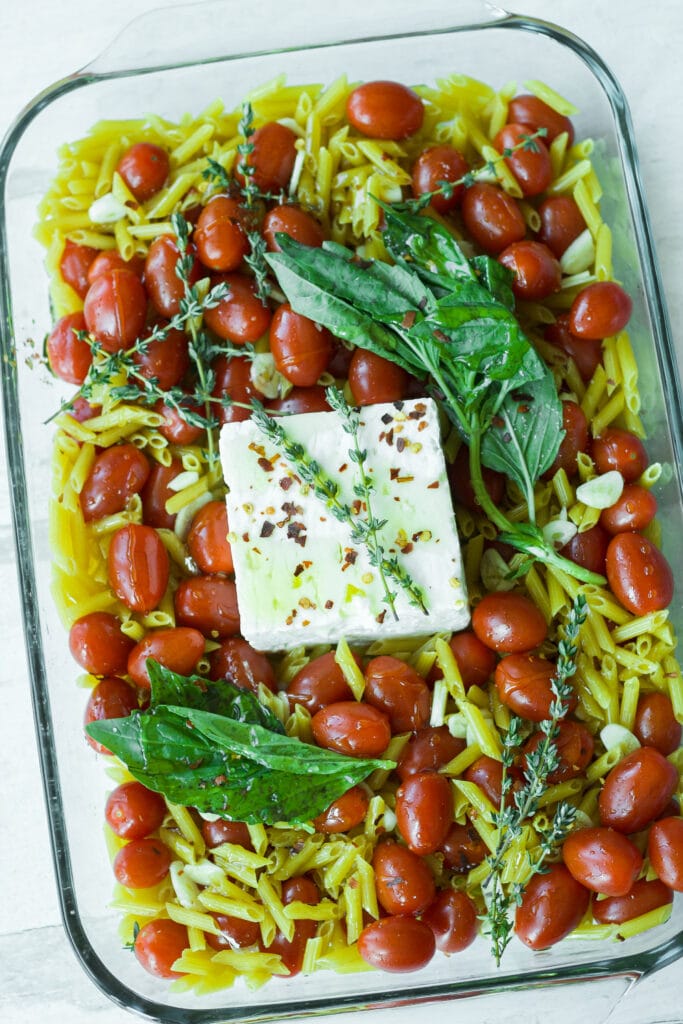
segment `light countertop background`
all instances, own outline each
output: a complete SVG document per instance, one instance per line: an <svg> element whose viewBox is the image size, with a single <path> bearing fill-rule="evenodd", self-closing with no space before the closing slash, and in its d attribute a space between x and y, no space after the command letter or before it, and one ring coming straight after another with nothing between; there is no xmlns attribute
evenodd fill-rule
<svg viewBox="0 0 683 1024"><path fill-rule="evenodd" d="M0 777L3 781L0 820L0 1021L4 1024L125 1024L134 1018L108 1001L88 980L72 954L60 922L36 752L14 564L4 447L0 442L0 634L3 650L0 662ZM680 101L683 84L683 4L678 0L663 0L645 5L637 0L509 0L508 9L557 22L582 37L600 53L620 81L631 106L644 183L679 359L683 367L683 190L680 177L683 160ZM22 106L44 87L85 65L134 17L156 6L175 7L173 0L122 0L105 4L96 0L0 0L0 137ZM624 987L618 983L596 982L567 988L482 998L468 1004L446 1003L423 1008L375 1011L371 1019L378 1024L402 1024L429 1016L433 1024L466 1017L470 1024L510 1024L521 1019L531 1024L552 1019L553 1024L601 1024ZM614 1012L610 1021L626 1024L683 1023L683 963L678 962L635 986ZM258 4L234 3L236 17L258 17ZM409 6L404 0L385 0L388 28L393 10ZM359 1024L362 1014L348 1013L339 1024ZM316 17L324 17L324 3L310 5ZM352 0L345 5L362 17L362 5ZM444 0L456 14L459 0Z"/></svg>

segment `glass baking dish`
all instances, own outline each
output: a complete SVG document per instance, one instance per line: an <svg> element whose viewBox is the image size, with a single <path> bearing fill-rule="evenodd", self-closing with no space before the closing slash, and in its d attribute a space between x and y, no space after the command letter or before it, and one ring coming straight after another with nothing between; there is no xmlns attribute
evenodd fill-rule
<svg viewBox="0 0 683 1024"><path fill-rule="evenodd" d="M577 134L598 139L593 160L605 190L602 209L615 235L614 272L633 298L632 341L639 361L649 455L669 469L658 497L666 532L664 549L676 577L683 577L683 547L672 540L683 531L679 467L683 460L681 402L672 341L649 230L628 108L621 89L598 55L577 38L551 24L515 15L469 0L446 12L444 4L422 4L418 15L391 20L388 34L386 12L369 6L361 30L345 12L327 13L319 25L295 4L283 25L274 0L259 5L257 51L251 22L235 23L229 3L215 2L154 12L133 22L104 54L82 71L45 91L21 114L0 150L0 185L4 213L0 226L0 289L3 390L11 490L27 650L53 853L65 926L77 956L96 984L115 1001L152 1019L189 1024L282 1017L378 1006L395 1006L588 979L609 978L623 985L676 959L683 951L683 901L677 901L669 923L620 945L571 941L537 954L513 942L497 972L482 940L453 959L439 957L417 975L327 974L271 983L255 993L240 986L209 996L175 995L166 984L146 975L119 942L115 912L105 908L113 879L100 823L107 779L80 735L84 695L74 684L75 667L51 601L47 509L50 488L51 428L43 422L67 391L29 358L51 323L46 287L35 284L44 253L31 236L36 206L55 170L55 151L61 142L81 136L97 119L135 117L151 110L172 119L221 97L230 108L250 89L284 71L291 81L330 81L345 70L352 80L387 78L416 84L456 70L498 85L531 77L547 81L578 105ZM671 610L675 626L683 630L681 603Z"/></svg>

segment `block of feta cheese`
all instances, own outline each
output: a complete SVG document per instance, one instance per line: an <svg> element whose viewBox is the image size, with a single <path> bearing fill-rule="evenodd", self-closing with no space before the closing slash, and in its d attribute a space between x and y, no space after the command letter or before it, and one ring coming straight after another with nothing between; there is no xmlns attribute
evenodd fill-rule
<svg viewBox="0 0 683 1024"><path fill-rule="evenodd" d="M227 507L242 634L256 649L272 651L339 641L369 643L380 638L416 636L463 629L470 622L462 560L440 438L437 406L429 399L366 406L360 410L359 444L367 451L366 468L374 483L371 499L374 516L386 522L379 534L385 553L396 557L423 593L427 614L412 604L405 590L389 579L395 597L395 618L387 604L378 570L372 566L365 545L352 541L350 525L335 518L320 498L302 482L281 451L266 439L252 419L222 426L219 450L228 491ZM339 495L360 517L365 511L354 491L359 472L349 453L351 438L343 429L336 411L290 415L279 420L289 436L298 441L340 487Z"/></svg>

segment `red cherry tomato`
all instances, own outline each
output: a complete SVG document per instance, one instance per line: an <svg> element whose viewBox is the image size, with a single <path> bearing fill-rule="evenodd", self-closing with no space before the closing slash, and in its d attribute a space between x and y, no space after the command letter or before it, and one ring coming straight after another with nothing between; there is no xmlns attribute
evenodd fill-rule
<svg viewBox="0 0 683 1024"><path fill-rule="evenodd" d="M581 776L592 759L594 750L594 740L587 728L579 723L571 720L560 721L558 734L553 740L559 756L559 767L548 774L548 781L553 784ZM539 731L530 736L523 746L524 764L528 755L536 751L546 738L543 732Z"/></svg>
<svg viewBox="0 0 683 1024"><path fill-rule="evenodd" d="M300 388L294 387L286 398L269 401L266 407L270 410L289 415L313 412L330 411L330 407L327 401L325 388L321 386Z"/></svg>
<svg viewBox="0 0 683 1024"><path fill-rule="evenodd" d="M531 721L540 722L550 716L550 708L553 698L550 684L555 672L555 665L535 655L529 654L511 654L498 663L495 674L495 681L501 701L516 714Z"/></svg>
<svg viewBox="0 0 683 1024"><path fill-rule="evenodd" d="M171 235L162 235L155 239L151 244L146 258L144 276L146 288L151 302L158 314L169 320L180 312L180 302L185 293L183 284L176 272L179 256L175 238ZM201 276L201 269L197 260L195 259L188 275L189 284L195 284ZM189 253L194 255L194 248L190 246Z"/></svg>
<svg viewBox="0 0 683 1024"><path fill-rule="evenodd" d="M141 142L133 145L123 154L117 165L116 170L124 181L130 191L140 203L144 203L162 189L168 177L170 166L168 154L160 147L151 143Z"/></svg>
<svg viewBox="0 0 683 1024"><path fill-rule="evenodd" d="M375 879L378 901L385 911L390 914L418 914L425 910L432 902L436 893L433 876L427 862L407 848L392 840L388 840L379 843L375 850L372 863L375 873Z"/></svg>
<svg viewBox="0 0 683 1024"><path fill-rule="evenodd" d="M625 291L616 283L608 281L590 283L577 295L572 304L569 315L569 328L574 335L583 339L602 339L616 334L624 329L630 318L632 307L632 301Z"/></svg>
<svg viewBox="0 0 683 1024"><path fill-rule="evenodd" d="M396 364L367 350L358 348L354 352L350 362L348 379L354 402L363 406L373 404L399 401L405 398L409 379L407 373Z"/></svg>
<svg viewBox="0 0 683 1024"><path fill-rule="evenodd" d="M571 121L565 116L560 114L539 98L531 94L525 94L513 98L508 107L508 120L527 126L534 131L545 128L546 132L544 138L547 143L552 142L560 133L568 132L568 148L572 145L574 137L574 130Z"/></svg>
<svg viewBox="0 0 683 1024"><path fill-rule="evenodd" d="M545 244L558 259L562 256L572 242L587 229L582 213L572 196L553 196L543 201L538 209L541 220L541 227L538 234L539 241Z"/></svg>
<svg viewBox="0 0 683 1024"><path fill-rule="evenodd" d="M476 183L466 190L462 202L462 216L466 230L480 248L490 255L497 255L509 245L523 239L526 233L525 221L514 198L508 195L499 187L485 183Z"/></svg>
<svg viewBox="0 0 683 1024"><path fill-rule="evenodd" d="M343 701L327 705L313 716L311 724L314 739L319 746L351 756L367 758L378 757L385 751L391 737L389 721L386 715L370 705L353 701Z"/></svg>
<svg viewBox="0 0 683 1024"><path fill-rule="evenodd" d="M335 834L349 831L363 822L367 814L369 803L369 798L366 790L359 786L354 786L336 800L322 813L312 820L316 831L326 834Z"/></svg>
<svg viewBox="0 0 683 1024"><path fill-rule="evenodd" d="M610 897L600 900L593 898L592 905L593 916L597 922L605 924L619 924L671 903L673 899L673 894L670 888L657 879L649 881L643 879L635 882L632 888L625 896L617 897Z"/></svg>
<svg viewBox="0 0 683 1024"><path fill-rule="evenodd" d="M574 879L590 890L610 896L624 896L630 891L642 867L643 859L638 849L625 835L610 828L590 827L573 831L563 843L563 855L564 863Z"/></svg>
<svg viewBox="0 0 683 1024"><path fill-rule="evenodd" d="M298 920L295 924L293 939L289 940L278 930L272 943L267 947L267 951L279 954L284 964L288 968L290 977L299 973L302 966L307 941L316 934L317 926L316 921L306 920ZM281 898L284 906L296 901L314 905L320 901L320 894L314 882L305 876L288 879L283 883Z"/></svg>
<svg viewBox="0 0 683 1024"><path fill-rule="evenodd" d="M480 639L473 631L463 631L452 636L449 643L458 665L463 683L466 689L473 685L481 686L489 680L494 672L497 660L495 654Z"/></svg>
<svg viewBox="0 0 683 1024"><path fill-rule="evenodd" d="M164 417L164 422L158 427L159 431L171 444L186 445L192 444L200 438L203 432L202 428L188 423L182 414L175 409L164 404L160 399L153 407L154 411ZM187 403L182 405L183 412L185 410L203 413L204 411L188 401Z"/></svg>
<svg viewBox="0 0 683 1024"><path fill-rule="evenodd" d="M510 244L498 257L499 262L513 272L512 292L519 299L530 301L539 301L559 290L561 282L561 271L559 262L548 248L540 242L525 240Z"/></svg>
<svg viewBox="0 0 683 1024"><path fill-rule="evenodd" d="M549 479L562 467L570 478L577 472L577 458L579 453L587 451L589 440L588 421L581 407L576 403L570 400L562 401L563 427L565 434L560 444L555 460L546 472L544 478Z"/></svg>
<svg viewBox="0 0 683 1024"><path fill-rule="evenodd" d="M72 399L70 407L65 412L78 422L85 422L95 416L99 415L101 411L101 406L96 406L92 405L85 399L79 396Z"/></svg>
<svg viewBox="0 0 683 1024"><path fill-rule="evenodd" d="M150 471L150 465L144 454L132 444L120 444L104 450L95 460L81 491L80 502L85 521L90 522L124 510L132 496L140 492L147 481Z"/></svg>
<svg viewBox="0 0 683 1024"><path fill-rule="evenodd" d="M277 233L283 233L301 244L313 247L321 247L325 237L322 226L308 213L296 206L283 204L274 207L267 213L263 223L263 234L266 240L268 251L277 252L281 251L276 239Z"/></svg>
<svg viewBox="0 0 683 1024"><path fill-rule="evenodd" d="M454 500L470 511L481 514L481 508L475 495L471 481L469 461L469 450L464 444L459 450L454 461L448 468L448 475ZM505 489L505 477L500 473L487 467L482 467L482 475L485 488L494 504L499 505L502 500Z"/></svg>
<svg viewBox="0 0 683 1024"><path fill-rule="evenodd" d="M606 556L610 538L609 534L599 524L584 532L576 534L560 551L561 555L591 571L603 576L606 572Z"/></svg>
<svg viewBox="0 0 683 1024"><path fill-rule="evenodd" d="M262 395L253 384L251 377L251 360L244 358L219 356L214 364L215 382L212 394L215 398L228 399L237 404L214 407L214 413L218 418L220 423L240 422L249 418L251 414L250 409L242 406L248 406L253 399L262 399Z"/></svg>
<svg viewBox="0 0 683 1024"><path fill-rule="evenodd" d="M599 797L600 820L602 824L624 833L634 833L644 828L660 815L675 792L678 781L678 774L675 768L659 751L652 747L642 747L625 756L607 775Z"/></svg>
<svg viewBox="0 0 683 1024"><path fill-rule="evenodd" d="M569 329L569 314L561 314L554 324L549 325L544 332L544 338L562 351L573 360L583 381L588 383L602 359L602 342L598 340L579 339L573 336Z"/></svg>
<svg viewBox="0 0 683 1024"><path fill-rule="evenodd" d="M76 332L87 331L85 320L82 312L76 312L60 318L53 328L46 341L46 351L51 370L58 377L66 382L81 385L84 381L92 363L92 347L84 340L78 338Z"/></svg>
<svg viewBox="0 0 683 1024"><path fill-rule="evenodd" d="M256 650L245 640L233 637L223 641L219 647L210 654L210 678L215 679L226 679L241 688L257 692L259 682L274 692L277 688L275 674L267 656Z"/></svg>
<svg viewBox="0 0 683 1024"><path fill-rule="evenodd" d="M402 752L397 764L396 771L403 783L418 773L437 771L460 753L465 747L464 741L452 736L447 726L421 728L410 740Z"/></svg>
<svg viewBox="0 0 683 1024"><path fill-rule="evenodd" d="M452 871L460 874L468 872L482 862L489 853L488 848L471 824L460 824L453 822L441 847L445 865Z"/></svg>
<svg viewBox="0 0 683 1024"><path fill-rule="evenodd" d="M665 694L658 692L641 695L638 703L633 731L643 746L649 746L653 747L666 757L678 749L681 743L682 728L680 723L676 720L671 699Z"/></svg>
<svg viewBox="0 0 683 1024"><path fill-rule="evenodd" d="M505 154L505 161L518 183L524 196L535 196L546 190L553 177L552 165L547 147L541 138L530 140L528 125L509 123L495 136L494 145L498 152Z"/></svg>
<svg viewBox="0 0 683 1024"><path fill-rule="evenodd" d="M619 428L610 427L593 441L592 455L597 471L601 474L613 470L619 471L627 484L633 482L639 478L648 466L648 458L644 445L640 439L630 432Z"/></svg>
<svg viewBox="0 0 683 1024"><path fill-rule="evenodd" d="M171 852L161 841L151 838L143 838L131 841L121 848L114 859L113 868L116 879L120 884L129 889L140 889L149 888L158 884L166 877L172 860Z"/></svg>
<svg viewBox="0 0 683 1024"><path fill-rule="evenodd" d="M464 774L466 781L476 784L497 810L500 806L502 797L502 763L486 755L483 755L467 768ZM514 790L520 788L520 781L513 777L513 786L506 798L506 805L512 804Z"/></svg>
<svg viewBox="0 0 683 1024"><path fill-rule="evenodd" d="M98 250L72 242L70 239L66 239L59 266L62 280L71 287L81 299L85 299L89 286L88 270L98 255Z"/></svg>
<svg viewBox="0 0 683 1024"><path fill-rule="evenodd" d="M140 929L134 943L134 949L137 960L148 973L160 978L175 978L183 976L183 972L172 971L172 966L180 957L185 949L190 946L186 927L169 919L151 920Z"/></svg>
<svg viewBox="0 0 683 1024"><path fill-rule="evenodd" d="M650 829L647 851L651 866L661 881L667 886L677 892L683 891L683 819L679 817L667 817L655 822Z"/></svg>
<svg viewBox="0 0 683 1024"><path fill-rule="evenodd" d="M174 596L174 601L177 624L197 629L208 637L221 639L233 636L239 632L240 622L235 583L219 576L199 576L184 580L179 585Z"/></svg>
<svg viewBox="0 0 683 1024"><path fill-rule="evenodd" d="M236 199L225 196L215 196L203 209L199 217L193 235L199 259L205 267L217 271L232 271L237 269L245 256L250 252L249 242L243 226L244 210Z"/></svg>
<svg viewBox="0 0 683 1024"><path fill-rule="evenodd" d="M151 658L166 668L183 676L189 676L194 672L197 662L204 652L204 638L198 630L181 627L153 630L135 645L128 658L128 674L139 687L150 688L150 681L146 661Z"/></svg>
<svg viewBox="0 0 683 1024"><path fill-rule="evenodd" d="M347 119L354 128L364 135L379 139L396 140L404 139L418 131L422 124L424 116L424 106L419 97L404 85L391 81L374 81L365 83L354 90L347 99L346 110Z"/></svg>
<svg viewBox="0 0 683 1024"><path fill-rule="evenodd" d="M164 338L148 341L144 351L135 352L133 361L145 379L156 379L161 390L169 390L181 382L190 366L190 359L188 347L188 339L182 331L170 329ZM165 326L159 323L159 327ZM146 336L150 333L146 331Z"/></svg>
<svg viewBox="0 0 683 1024"><path fill-rule="evenodd" d="M205 935L208 946L215 950L248 948L257 944L261 935L260 923L228 915L213 913L212 917L220 931L217 936L207 931Z"/></svg>
<svg viewBox="0 0 683 1024"><path fill-rule="evenodd" d="M558 942L572 932L582 920L588 908L590 896L586 888L574 878L563 864L551 864L546 873L534 875L525 887L515 918L515 933L521 941L534 950L544 949Z"/></svg>
<svg viewBox="0 0 683 1024"><path fill-rule="evenodd" d="M500 653L524 653L541 645L547 636L547 626L543 613L526 597L513 591L488 593L479 603L472 614L472 627L478 639L488 647Z"/></svg>
<svg viewBox="0 0 683 1024"><path fill-rule="evenodd" d="M610 587L621 604L635 615L639 616L668 607L673 597L674 587L673 573L665 557L653 543L638 533L618 533L609 543L606 559L606 572Z"/></svg>
<svg viewBox="0 0 683 1024"><path fill-rule="evenodd" d="M364 693L364 701L388 715L393 733L415 731L426 727L429 723L431 707L431 697L429 689L420 675L410 666L398 659L384 655L371 660L365 671L366 687Z"/></svg>
<svg viewBox="0 0 683 1024"><path fill-rule="evenodd" d="M288 303L283 303L275 312L270 327L270 348L274 358L277 370L290 382L299 386L313 386L327 367L333 352L332 337L328 330L319 326L313 321L293 311Z"/></svg>
<svg viewBox="0 0 683 1024"><path fill-rule="evenodd" d="M296 156L296 134L289 128L277 122L268 122L257 130L251 138L253 149L247 157L247 165L253 169L250 176L258 189L265 192L283 190L289 184ZM235 173L235 177L242 186L245 182L244 176L238 168Z"/></svg>
<svg viewBox="0 0 683 1024"><path fill-rule="evenodd" d="M105 818L109 826L116 835L123 839L134 840L145 838L160 827L166 814L166 803L161 795L148 789L138 781L129 781L120 785L109 795L105 807Z"/></svg>
<svg viewBox="0 0 683 1024"><path fill-rule="evenodd" d="M366 962L377 969L392 973L404 973L420 970L431 960L436 949L436 944L433 930L424 922L411 917L391 916L372 923L365 928L358 939L358 952Z"/></svg>
<svg viewBox="0 0 683 1024"><path fill-rule="evenodd" d="M97 721L127 717L131 712L139 707L137 693L131 686L122 679L116 676L111 676L102 679L92 690L87 703L84 718L84 726ZM86 733L86 740L95 751L101 754L111 756L111 751L91 737Z"/></svg>
<svg viewBox="0 0 683 1024"><path fill-rule="evenodd" d="M301 704L313 715L323 708L330 704L353 700L353 694L340 667L335 660L335 652L332 651L312 660L299 671L287 688L290 705Z"/></svg>
<svg viewBox="0 0 683 1024"><path fill-rule="evenodd" d="M113 270L130 270L142 279L145 267L145 261L143 257L134 255L127 262L117 250L106 250L100 252L91 263L88 272L88 282L91 286L98 277Z"/></svg>
<svg viewBox="0 0 683 1024"><path fill-rule="evenodd" d="M415 197L438 190L443 182L459 182L469 171L468 163L460 152L450 145L438 145L423 151L413 166L412 173L412 190ZM439 213L445 213L459 205L464 193L464 184L456 184L449 198L442 194L431 198L431 204Z"/></svg>
<svg viewBox="0 0 683 1024"><path fill-rule="evenodd" d="M208 847L212 849L225 843L240 846L249 851L253 851L253 846L248 828L244 822L232 821L221 819L210 821L203 819L201 826L202 836Z"/></svg>
<svg viewBox="0 0 683 1024"><path fill-rule="evenodd" d="M148 478L140 493L143 505L143 519L146 525L156 528L173 529L176 521L176 515L167 513L165 507L167 500L173 496L174 492L169 486L170 482L184 469L179 458L173 458L170 465L166 466L156 462L151 468Z"/></svg>
<svg viewBox="0 0 683 1024"><path fill-rule="evenodd" d="M212 279L212 287L224 282L229 288L229 294L213 308L205 311L204 318L205 322L210 329L221 338L240 344L257 341L269 328L271 320L271 313L267 306L263 304L257 295L253 279L240 274L233 273L218 276Z"/></svg>
<svg viewBox="0 0 683 1024"><path fill-rule="evenodd" d="M626 484L620 498L611 506L602 512L600 518L600 524L612 535L628 531L643 530L655 517L657 510L657 501L650 490L638 484Z"/></svg>
<svg viewBox="0 0 683 1024"><path fill-rule="evenodd" d="M220 572L231 573L234 567L231 548L227 538L229 530L225 500L208 502L195 514L186 539L188 550L201 572L208 574Z"/></svg>
<svg viewBox="0 0 683 1024"><path fill-rule="evenodd" d="M71 627L69 635L69 648L74 659L84 670L94 675L108 676L126 673L128 655L135 642L121 632L121 623L114 615L104 612L92 612L76 620Z"/></svg>
<svg viewBox="0 0 683 1024"><path fill-rule="evenodd" d="M410 849L415 853L424 856L436 852L445 840L453 819L454 806L450 779L431 770L412 775L401 784L396 795L396 813L398 830Z"/></svg>
<svg viewBox="0 0 683 1024"><path fill-rule="evenodd" d="M110 585L119 599L130 609L146 614L156 608L165 592L169 576L169 557L157 532L151 527L135 524L128 524L120 529L113 535L108 552L108 576Z"/></svg>
<svg viewBox="0 0 683 1024"><path fill-rule="evenodd" d="M139 278L131 270L113 270L97 277L87 292L83 309L86 326L107 353L113 353L129 348L143 332L147 309L147 295Z"/></svg>
<svg viewBox="0 0 683 1024"><path fill-rule="evenodd" d="M460 952L472 944L478 933L478 912L476 906L466 893L446 888L438 894L435 900L422 915L422 921L428 925L434 934L437 948L447 954Z"/></svg>

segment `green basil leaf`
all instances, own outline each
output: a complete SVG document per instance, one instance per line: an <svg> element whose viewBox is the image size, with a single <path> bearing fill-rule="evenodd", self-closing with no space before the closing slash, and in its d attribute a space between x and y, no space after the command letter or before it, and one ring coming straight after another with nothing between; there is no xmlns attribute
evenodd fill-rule
<svg viewBox="0 0 683 1024"><path fill-rule="evenodd" d="M376 200L384 212L385 224L383 239L392 257L403 265L408 266L426 282L433 286L449 291L453 289L454 283L474 279L474 273L466 257L455 238L438 222L427 216L421 216L401 211L383 202Z"/></svg>
<svg viewBox="0 0 683 1024"><path fill-rule="evenodd" d="M485 255L477 255L471 259L470 263L475 271L479 280L495 299L509 311L514 313L515 301L511 286L515 274L497 260Z"/></svg>

